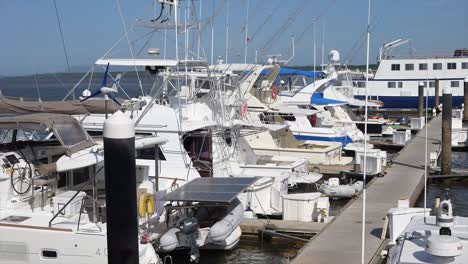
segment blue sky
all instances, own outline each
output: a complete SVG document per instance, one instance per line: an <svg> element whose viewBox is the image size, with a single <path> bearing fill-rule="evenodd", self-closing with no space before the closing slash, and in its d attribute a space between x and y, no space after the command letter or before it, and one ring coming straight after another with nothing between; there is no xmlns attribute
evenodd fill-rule
<svg viewBox="0 0 468 264"><path fill-rule="evenodd" d="M313 29L308 27L318 17L316 27L317 63L321 62L322 29L325 25L325 56L332 49L339 49L343 59L351 59L350 64L363 64L365 60L365 33L367 17L367 0L250 0L249 35L252 39L249 46L248 60L253 63L255 51L267 47L266 54L283 54L283 59L291 55L291 35L296 35L296 55L290 65L313 65ZM371 62L375 62L377 50L383 43L399 38L412 38L412 47L420 52L441 51L450 51L457 48L468 48L468 0L372 0L372 20L375 25L371 39ZM53 0L0 0L0 75L18 75L49 72L60 72L65 70L65 62L54 9ZM119 16L116 0L56 0L60 14L67 49L72 67L87 67L106 52L123 33L123 27ZM230 0L230 23L229 62L244 62L243 30L245 22L247 0ZM204 17L211 15L213 1L217 10L221 10L215 21L215 57L224 56L225 40L225 0L202 0L203 12ZM121 5L124 18L127 26L135 22L137 18L149 18L153 16L152 7L152 0L119 0ZM211 27L207 26L202 33L202 46L210 61ZM155 33L148 47L158 47L163 49L164 38L162 33ZM119 49L114 56L129 56L127 42L118 44ZM174 55L174 40L167 40L168 57ZM141 35L148 31L137 29L131 36ZM408 51L409 47L402 47L401 51ZM180 44L184 45L182 35Z"/></svg>

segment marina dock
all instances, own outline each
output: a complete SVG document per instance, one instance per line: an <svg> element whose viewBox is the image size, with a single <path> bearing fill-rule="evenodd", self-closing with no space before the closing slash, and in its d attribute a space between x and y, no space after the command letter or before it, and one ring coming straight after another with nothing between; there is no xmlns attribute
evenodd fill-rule
<svg viewBox="0 0 468 264"><path fill-rule="evenodd" d="M386 215L389 209L396 207L398 200L402 197L409 198L410 206L414 205L424 186L424 167L425 159L423 154L425 147L425 129L422 129L402 150L389 169L386 176L382 178L376 178L367 186L365 250L365 262L369 263L380 250L383 241L381 237ZM319 263L361 263L362 204L362 195L348 204L335 219L305 245L294 260L292 264ZM427 139L427 153L439 151L441 144L441 138L442 116L440 115L431 120L428 124Z"/></svg>
<svg viewBox="0 0 468 264"><path fill-rule="evenodd" d="M266 230L271 230L276 232L293 234L296 236L303 236L310 237L315 234L320 232L324 228L326 227L327 223L309 222L289 221L270 219L250 219L244 218L240 225L243 235L260 235Z"/></svg>

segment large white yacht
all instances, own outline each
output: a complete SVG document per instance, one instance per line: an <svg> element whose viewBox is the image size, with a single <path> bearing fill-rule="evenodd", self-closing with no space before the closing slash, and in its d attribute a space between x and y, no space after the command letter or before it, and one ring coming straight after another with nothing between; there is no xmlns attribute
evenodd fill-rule
<svg viewBox="0 0 468 264"><path fill-rule="evenodd" d="M421 81L427 89L425 95L429 96L428 101L430 107L434 107L434 100L436 80L439 80L439 95L442 96L442 88L448 87L452 88L453 100L453 106L461 106L463 99L463 82L468 76L468 49L457 49L451 54L425 56L423 57L411 55L407 56L398 56L392 54L392 50L397 47L408 43L410 41L399 39L383 45L379 52L378 63L378 67L374 75L370 76L368 94L373 99L381 100L384 108L417 108L418 85ZM354 96L358 98L364 98L365 92L365 74L360 77L353 77Z"/></svg>

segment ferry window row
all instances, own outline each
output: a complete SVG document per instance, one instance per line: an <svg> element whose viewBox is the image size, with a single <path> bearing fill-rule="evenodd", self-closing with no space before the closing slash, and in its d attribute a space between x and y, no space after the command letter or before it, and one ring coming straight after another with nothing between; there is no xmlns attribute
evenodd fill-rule
<svg viewBox="0 0 468 264"><path fill-rule="evenodd" d="M398 85L398 88L403 88L403 82L388 82L387 85L388 88L397 88Z"/></svg>
<svg viewBox="0 0 468 264"><path fill-rule="evenodd" d="M442 70L443 68L443 64L441 63L432 63L432 70ZM447 69L450 70L456 70L457 68L457 63L453 62L449 62L448 64L447 62ZM405 71L414 71L416 65L412 64L404 64ZM421 63L419 64L418 65L418 69L421 71L428 70L428 64L426 63ZM391 71L400 71L401 67L400 68L400 64L391 64ZM461 65L461 69L468 69L468 62L462 62Z"/></svg>
<svg viewBox="0 0 468 264"><path fill-rule="evenodd" d="M451 81L450 83L450 87L455 88L461 87L460 86L460 82L458 81ZM429 88L435 88L435 81L429 81ZM425 81L423 81L423 87L427 87L427 82ZM389 87L387 88L391 88L393 87ZM395 88L394 86L393 88Z"/></svg>

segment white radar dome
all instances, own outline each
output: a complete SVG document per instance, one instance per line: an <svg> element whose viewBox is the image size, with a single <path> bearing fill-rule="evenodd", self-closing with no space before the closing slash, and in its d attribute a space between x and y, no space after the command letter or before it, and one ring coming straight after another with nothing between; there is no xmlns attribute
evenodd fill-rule
<svg viewBox="0 0 468 264"><path fill-rule="evenodd" d="M334 63L339 63L340 59L340 55L338 51L336 50L332 50L328 53L330 54L328 56L329 62Z"/></svg>

